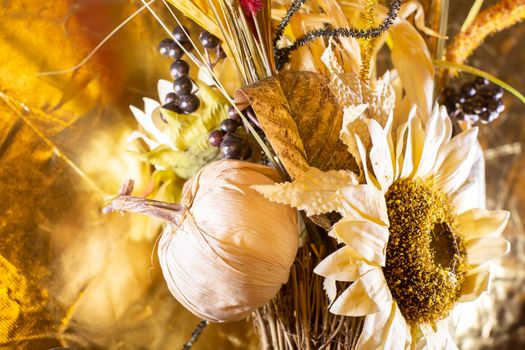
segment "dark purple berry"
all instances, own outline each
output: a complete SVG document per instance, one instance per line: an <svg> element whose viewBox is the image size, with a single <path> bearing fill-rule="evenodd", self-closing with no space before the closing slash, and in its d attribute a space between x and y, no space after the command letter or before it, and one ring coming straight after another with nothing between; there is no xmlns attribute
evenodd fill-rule
<svg viewBox="0 0 525 350"><path fill-rule="evenodd" d="M173 43L175 42L171 39L163 39L160 43L158 48L161 55L168 56L169 50Z"/></svg>
<svg viewBox="0 0 525 350"><path fill-rule="evenodd" d="M226 119L222 121L220 125L221 130L222 130L227 133L234 133L237 129L239 125L235 120L231 119Z"/></svg>
<svg viewBox="0 0 525 350"><path fill-rule="evenodd" d="M485 111L486 111L485 102L483 98L479 96L476 96L471 100L472 112L479 115L481 113Z"/></svg>
<svg viewBox="0 0 525 350"><path fill-rule="evenodd" d="M164 103L168 104L166 103L174 102L174 100L176 105L178 101L178 97L175 93L171 92L166 95Z"/></svg>
<svg viewBox="0 0 525 350"><path fill-rule="evenodd" d="M240 116L237 112L235 108L236 107L230 106L228 110L228 117L233 120L240 124L242 123L242 120Z"/></svg>
<svg viewBox="0 0 525 350"><path fill-rule="evenodd" d="M488 99L492 99L496 100L501 98L503 94L503 89L500 87L496 85L486 85L488 86L483 86L479 91L479 95L488 100Z"/></svg>
<svg viewBox="0 0 525 350"><path fill-rule="evenodd" d="M253 150L251 146L247 144L244 150L244 154L243 152L242 159L244 160L248 159L252 156L253 152Z"/></svg>
<svg viewBox="0 0 525 350"><path fill-rule="evenodd" d="M187 94L189 95L184 95L179 97L179 101L178 105L181 110L187 113L191 113L195 111L199 108L200 104L200 101L196 95L192 94Z"/></svg>
<svg viewBox="0 0 525 350"><path fill-rule="evenodd" d="M180 96L185 95L187 95L191 93L193 89L193 84L191 79L187 76L181 76L174 81L173 85L174 93Z"/></svg>
<svg viewBox="0 0 525 350"><path fill-rule="evenodd" d="M500 113L504 111L505 107L502 100L498 99L499 100L488 100L486 103L487 110L492 113Z"/></svg>
<svg viewBox="0 0 525 350"><path fill-rule="evenodd" d="M184 26L178 26L174 29L173 34L173 35L176 41L181 42L179 43L189 42L189 39L186 33L190 34L189 33L188 29Z"/></svg>
<svg viewBox="0 0 525 350"><path fill-rule="evenodd" d="M190 65L185 61L181 60L177 60L172 63L170 67L170 72L173 79L176 79L180 77L188 74L190 70Z"/></svg>
<svg viewBox="0 0 525 350"><path fill-rule="evenodd" d="M199 37L199 41L200 40L203 47L207 49L214 49L219 45L220 41L216 36L205 30L204 30L200 33Z"/></svg>
<svg viewBox="0 0 525 350"><path fill-rule="evenodd" d="M502 87L498 85L494 85L493 84L495 93L494 98L496 99L500 99L504 96L503 95L504 92Z"/></svg>
<svg viewBox="0 0 525 350"><path fill-rule="evenodd" d="M491 84L490 83L490 81L488 79L481 77L477 77L474 81L474 82L477 87L480 87Z"/></svg>
<svg viewBox="0 0 525 350"><path fill-rule="evenodd" d="M209 138L208 139L210 144L215 147L220 147L221 144L226 134L224 131L220 130L214 130L209 134Z"/></svg>
<svg viewBox="0 0 525 350"><path fill-rule="evenodd" d="M164 109L178 113L181 113L181 111L178 105L174 100L163 105L162 108Z"/></svg>
<svg viewBox="0 0 525 350"><path fill-rule="evenodd" d="M165 110L171 111L179 114L183 112L182 111L177 104L177 102L176 101L172 101L163 105L161 110L160 111L160 118L165 122L167 122L167 118L165 114L166 113Z"/></svg>
<svg viewBox="0 0 525 350"><path fill-rule="evenodd" d="M465 114L465 119L463 120L473 123L477 123L479 121L479 117L478 114Z"/></svg>
<svg viewBox="0 0 525 350"><path fill-rule="evenodd" d="M467 99L463 105L462 103L461 109L467 114L469 114L474 113L473 108L472 99Z"/></svg>
<svg viewBox="0 0 525 350"><path fill-rule="evenodd" d="M170 47L169 46L168 55L169 57L175 60L179 60L184 54L184 52L180 46L176 43L174 41Z"/></svg>
<svg viewBox="0 0 525 350"><path fill-rule="evenodd" d="M461 88L461 93L466 97L471 97L475 95L476 93L476 86L474 82L470 82L463 84Z"/></svg>
<svg viewBox="0 0 525 350"><path fill-rule="evenodd" d="M487 111L483 112L479 115L480 122L481 121L483 123L489 123L495 120L500 115L497 113L491 113Z"/></svg>
<svg viewBox="0 0 525 350"><path fill-rule="evenodd" d="M238 159L243 155L244 142L242 139L230 134L225 136L220 146L220 149L225 158L232 159Z"/></svg>

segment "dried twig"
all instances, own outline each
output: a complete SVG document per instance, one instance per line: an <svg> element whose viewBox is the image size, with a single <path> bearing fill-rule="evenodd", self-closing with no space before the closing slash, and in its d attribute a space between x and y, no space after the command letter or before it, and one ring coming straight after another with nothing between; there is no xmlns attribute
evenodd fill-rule
<svg viewBox="0 0 525 350"><path fill-rule="evenodd" d="M472 23L465 31L460 33L455 37L453 42L449 46L447 52L447 61L453 62L461 64L473 53L476 48L480 46L484 39L490 35L503 30L525 19L525 0L502 0L498 3L480 12L476 18Z"/></svg>

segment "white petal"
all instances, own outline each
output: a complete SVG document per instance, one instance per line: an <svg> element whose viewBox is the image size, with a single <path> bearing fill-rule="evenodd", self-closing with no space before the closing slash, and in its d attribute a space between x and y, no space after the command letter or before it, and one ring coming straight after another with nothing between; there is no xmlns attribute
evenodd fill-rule
<svg viewBox="0 0 525 350"><path fill-rule="evenodd" d="M474 209L479 207L480 199L480 183L476 182L467 182L451 196L451 203L454 208L456 213L459 215L469 210Z"/></svg>
<svg viewBox="0 0 525 350"><path fill-rule="evenodd" d="M155 110L157 110L161 105L159 102L153 99L145 97L144 99L143 97L144 105L144 113L151 118Z"/></svg>
<svg viewBox="0 0 525 350"><path fill-rule="evenodd" d="M368 107L368 104L360 104L358 105L351 105L344 108L343 121L343 127L341 131L341 135L351 136L347 131L349 126L354 122L362 118L364 113Z"/></svg>
<svg viewBox="0 0 525 350"><path fill-rule="evenodd" d="M434 181L437 188L449 194L454 192L466 181L474 162L475 149L474 144L477 140L478 128L472 128L451 139L451 141L442 147L439 152L434 169L435 176Z"/></svg>
<svg viewBox="0 0 525 350"><path fill-rule="evenodd" d="M358 157L357 161L359 165L360 163L360 168L363 173L365 177L366 182L371 185L373 185L378 188L380 188L378 183L377 181L372 174L371 175L368 168L367 159L367 155L366 150L359 136L360 135L355 134L354 137L355 137L355 141L358 151Z"/></svg>
<svg viewBox="0 0 525 350"><path fill-rule="evenodd" d="M479 297L482 293L488 291L490 288L490 266L483 266L482 268L476 269L468 273L462 285L461 292L460 302L467 302L472 301Z"/></svg>
<svg viewBox="0 0 525 350"><path fill-rule="evenodd" d="M167 94L173 92L173 83L167 80L161 79L160 79L157 84L157 89L160 102L161 101L165 101L166 97Z"/></svg>
<svg viewBox="0 0 525 350"><path fill-rule="evenodd" d="M359 277L359 271L358 262L361 261L361 257L353 251L350 247L344 246L328 256L315 267L314 272L319 275L339 281L345 281L349 282L357 280Z"/></svg>
<svg viewBox="0 0 525 350"><path fill-rule="evenodd" d="M325 291L328 297L330 303L332 303L335 299L337 297L337 293L336 280L332 278L326 277L323 282L323 288Z"/></svg>
<svg viewBox="0 0 525 350"><path fill-rule="evenodd" d="M390 154L392 162L393 170L393 175L392 182L396 180L396 174L398 170L399 164L397 160L396 153L396 149L394 145L393 138L393 119L394 117L393 110L389 115L386 126L385 125L385 130L387 133L387 138L388 146L390 150Z"/></svg>
<svg viewBox="0 0 525 350"><path fill-rule="evenodd" d="M472 239L466 241L465 245L467 252L468 263L471 265L477 265L482 264L490 260L499 258L508 253L510 246L509 242L504 239L500 237L480 237Z"/></svg>
<svg viewBox="0 0 525 350"><path fill-rule="evenodd" d="M141 139L146 143L150 150L154 149L160 145L159 143L153 140L142 133L135 130L128 137L126 141L130 143L135 140L140 139Z"/></svg>
<svg viewBox="0 0 525 350"><path fill-rule="evenodd" d="M335 300L330 309L330 312L340 315L353 316L362 316L376 313L389 307L392 303L392 298L381 268L373 268L365 264L360 264L360 270L361 276Z"/></svg>
<svg viewBox="0 0 525 350"><path fill-rule="evenodd" d="M152 135L155 140L162 144L171 145L171 141L168 136L160 131L154 123L152 118L154 112L160 105L157 101L151 100L153 99L144 98L145 104L145 112L142 111L134 106L130 106L130 108L137 121L145 131Z"/></svg>
<svg viewBox="0 0 525 350"><path fill-rule="evenodd" d="M426 126L425 131L426 129L422 154L421 155L421 159L415 174L416 177L424 178L432 174L438 152L445 140L445 137L447 132L445 120L440 110L436 107L433 112L431 117ZM448 120L448 116L444 116Z"/></svg>
<svg viewBox="0 0 525 350"><path fill-rule="evenodd" d="M409 348L411 343L411 337L410 328L400 311L396 303L394 301L390 308L382 310L382 311L366 317L360 337L356 348L362 350L401 350Z"/></svg>
<svg viewBox="0 0 525 350"><path fill-rule="evenodd" d="M346 220L342 219L333 226L332 231L335 237L342 241L348 246L352 248L365 259L378 265L384 266L386 258L386 247L389 236L388 228L383 225L379 225L371 221L365 220Z"/></svg>
<svg viewBox="0 0 525 350"><path fill-rule="evenodd" d="M486 209L476 208L465 212L458 216L458 221L461 232L467 240L479 237L492 236L498 236L502 233L506 226L510 215L509 211L491 211Z"/></svg>
<svg viewBox="0 0 525 350"><path fill-rule="evenodd" d="M401 144L403 155L403 160L401 172L399 176L401 178L406 178L411 176L419 163L421 153L420 146L421 148L424 141L424 132L422 128L420 120L415 115L417 109L413 108L410 113L406 129L406 141L401 140L402 144ZM398 139L398 147L400 146Z"/></svg>
<svg viewBox="0 0 525 350"><path fill-rule="evenodd" d="M372 185L349 185L340 190L342 197L343 197L341 201L344 209L351 213L353 208L360 216L374 221L377 223L388 226L389 224L385 198L382 192Z"/></svg>
<svg viewBox="0 0 525 350"><path fill-rule="evenodd" d="M436 330L434 330L432 326L428 324L420 324L420 328L422 332L424 337L421 341L425 344L424 349L429 350L457 350L457 347L454 342L446 324L447 319L436 322Z"/></svg>
<svg viewBox="0 0 525 350"><path fill-rule="evenodd" d="M405 138L408 128L409 122L405 122L398 127L396 131L396 145L395 149L396 169L395 180L397 180L401 175L403 167L404 162L404 158L403 149L404 151Z"/></svg>
<svg viewBox="0 0 525 350"><path fill-rule="evenodd" d="M354 134L363 134L363 131L366 131L366 126L361 120L368 106L367 104L362 104L358 105L354 105L348 106L344 108L343 117L343 121L341 130L340 134L340 138L347 147L349 152L357 159L359 155L354 136Z"/></svg>
<svg viewBox="0 0 525 350"><path fill-rule="evenodd" d="M369 154L372 168L373 168L375 177L377 180L382 190L385 194L393 181L394 175L394 170L391 152L388 141L388 132L382 128L380 124L375 119L368 119L367 122L372 142L372 147Z"/></svg>
<svg viewBox="0 0 525 350"><path fill-rule="evenodd" d="M404 90L411 104L416 104L418 107L418 113L422 120L426 122L432 107L432 96L434 88L434 66L432 62L431 55L422 37L416 28L406 20L399 20L390 28L389 33L393 38L394 45L391 52L391 58L394 65L400 76Z"/></svg>

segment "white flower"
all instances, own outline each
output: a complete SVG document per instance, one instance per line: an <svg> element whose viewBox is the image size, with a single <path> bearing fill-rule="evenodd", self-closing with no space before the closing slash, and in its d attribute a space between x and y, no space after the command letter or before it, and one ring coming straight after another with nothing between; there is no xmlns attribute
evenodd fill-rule
<svg viewBox="0 0 525 350"><path fill-rule="evenodd" d="M340 137L351 149L358 148L357 157L363 173L361 181L346 171L323 172L313 168L291 183L268 186L256 186L257 190L273 201L289 204L314 215L337 210L343 218L332 227L330 235L345 245L324 259L316 268L314 272L325 277L325 288L332 303L330 311L335 314L351 316L366 316L357 349L402 349L417 345L432 349L454 349L455 345L443 324L450 311L457 302L471 301L489 288L490 270L486 262L504 255L509 250L509 243L500 236L509 218L507 211L492 211L477 207L470 197L474 188L467 178L475 161L477 128L470 129L452 138L452 126L445 109L436 107L425 126L413 109L405 122L394 130L392 112L383 127L377 120L362 117L367 105L348 107ZM364 143L359 136L351 131L350 122L364 122L368 129L369 140ZM335 281L354 282L338 296Z"/></svg>
<svg viewBox="0 0 525 350"><path fill-rule="evenodd" d="M137 131L132 132L128 140L128 141L132 141L136 139L142 139L148 146L152 150L163 144L177 150L168 133L164 130L166 126L161 124L163 123L160 119L160 111L161 103L155 100L145 97L144 99L144 111L134 106L129 106L132 112L139 125L143 128L143 132ZM157 85L159 98L159 101L164 101L168 93L173 92L172 83L166 80L159 80Z"/></svg>

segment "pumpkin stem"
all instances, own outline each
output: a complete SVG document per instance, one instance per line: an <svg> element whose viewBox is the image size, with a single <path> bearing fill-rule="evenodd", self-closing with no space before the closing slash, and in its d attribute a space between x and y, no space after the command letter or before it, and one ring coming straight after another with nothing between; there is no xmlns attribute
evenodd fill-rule
<svg viewBox="0 0 525 350"><path fill-rule="evenodd" d="M107 201L105 206L102 211L105 214L116 211L136 212L165 220L173 224L178 225L180 219L186 210L186 206L179 204L174 204L140 197L130 196L134 184L133 180L127 180L122 186L120 191L117 196Z"/></svg>

